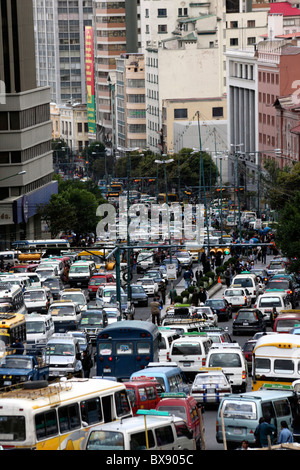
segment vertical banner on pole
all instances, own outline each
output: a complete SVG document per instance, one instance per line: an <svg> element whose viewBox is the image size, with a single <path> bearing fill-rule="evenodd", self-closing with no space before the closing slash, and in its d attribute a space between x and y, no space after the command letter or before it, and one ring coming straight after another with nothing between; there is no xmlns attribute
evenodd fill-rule
<svg viewBox="0 0 300 470"><path fill-rule="evenodd" d="M88 129L88 133L95 137L96 131L96 123L95 100L94 72L94 56L93 33L93 28L90 26L85 26L85 70L86 76L87 98L87 107Z"/></svg>

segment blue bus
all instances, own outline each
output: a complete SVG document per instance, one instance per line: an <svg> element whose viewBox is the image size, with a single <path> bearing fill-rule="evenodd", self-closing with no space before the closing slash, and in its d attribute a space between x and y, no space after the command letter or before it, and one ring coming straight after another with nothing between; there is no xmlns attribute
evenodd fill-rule
<svg viewBox="0 0 300 470"><path fill-rule="evenodd" d="M125 320L113 323L105 327L97 336L97 350L96 354L97 366L97 376L116 377L118 381L125 380L129 380L132 373L147 366L149 362L158 361L159 347L159 340L160 334L157 326L149 322L130 320Z"/></svg>

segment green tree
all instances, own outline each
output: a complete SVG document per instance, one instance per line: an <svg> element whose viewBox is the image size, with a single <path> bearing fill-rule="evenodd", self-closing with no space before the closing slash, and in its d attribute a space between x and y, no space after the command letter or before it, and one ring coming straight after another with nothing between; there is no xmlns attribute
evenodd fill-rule
<svg viewBox="0 0 300 470"><path fill-rule="evenodd" d="M49 203L45 205L41 205L38 207L38 211L42 218L47 224L51 233L54 238L58 236L59 232L66 232L70 230L75 226L77 218L76 212L76 208L67 200L64 194L52 194Z"/></svg>
<svg viewBox="0 0 300 470"><path fill-rule="evenodd" d="M299 233L300 221L300 191L296 191L293 196L293 200L287 202L281 211L280 214L276 240L279 247L283 255L294 260L289 268L291 272L300 272L300 237Z"/></svg>

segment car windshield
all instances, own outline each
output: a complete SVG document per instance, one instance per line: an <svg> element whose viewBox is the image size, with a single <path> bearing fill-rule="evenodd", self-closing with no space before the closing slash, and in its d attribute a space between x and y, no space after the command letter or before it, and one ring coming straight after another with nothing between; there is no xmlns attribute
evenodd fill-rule
<svg viewBox="0 0 300 470"><path fill-rule="evenodd" d="M131 289L132 293L144 293L144 290L142 286L132 286Z"/></svg>
<svg viewBox="0 0 300 470"><path fill-rule="evenodd" d="M139 281L142 285L154 285L154 283L153 279L147 279ZM140 291L143 292L143 290Z"/></svg>
<svg viewBox="0 0 300 470"><path fill-rule="evenodd" d="M61 299L64 300L74 302L80 305L85 305L86 303L86 299L84 295L84 294L67 293L67 294L61 296Z"/></svg>
<svg viewBox="0 0 300 470"><path fill-rule="evenodd" d="M104 284L106 280L105 277L101 277L97 278L91 279L89 284L92 285L99 285Z"/></svg>
<svg viewBox="0 0 300 470"><path fill-rule="evenodd" d="M41 321L26 321L26 333L28 334L43 333L45 330L45 323Z"/></svg>
<svg viewBox="0 0 300 470"><path fill-rule="evenodd" d="M35 291L31 292L29 291L25 291L24 294L24 300L29 301L42 301L46 300L46 297L44 292L43 291L39 292Z"/></svg>
<svg viewBox="0 0 300 470"><path fill-rule="evenodd" d="M89 325L92 326L101 326L103 320L102 313L93 313L89 312L87 313L82 315L80 323L83 326Z"/></svg>
<svg viewBox="0 0 300 470"><path fill-rule="evenodd" d="M48 344L47 349L47 354L49 355L68 356L74 356L75 354L75 349L74 344L55 343L53 344Z"/></svg>
<svg viewBox="0 0 300 470"><path fill-rule="evenodd" d="M115 294L116 289L112 290L108 289L110 290L106 290L103 292L103 296L106 297L111 297L114 292Z"/></svg>
<svg viewBox="0 0 300 470"><path fill-rule="evenodd" d="M49 311L53 316L71 316L75 314L75 311L74 306L70 305L66 305L64 306L50 306Z"/></svg>
<svg viewBox="0 0 300 470"><path fill-rule="evenodd" d="M58 279L48 279L44 281L43 282L43 286L45 286L51 288L60 288L60 283Z"/></svg>
<svg viewBox="0 0 300 470"><path fill-rule="evenodd" d="M12 356L7 356L2 360L1 361L1 365L0 363L1 368L6 368L6 369L10 368L15 369L32 369L33 367L32 360L28 358L19 358L17 359Z"/></svg>
<svg viewBox="0 0 300 470"><path fill-rule="evenodd" d="M70 271L68 272L73 273L85 273L89 272L89 266L73 266L75 265L71 266Z"/></svg>

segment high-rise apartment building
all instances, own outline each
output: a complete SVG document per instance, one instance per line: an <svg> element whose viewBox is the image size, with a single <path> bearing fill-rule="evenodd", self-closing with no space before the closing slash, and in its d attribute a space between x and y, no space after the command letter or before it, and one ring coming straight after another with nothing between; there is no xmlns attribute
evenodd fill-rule
<svg viewBox="0 0 300 470"><path fill-rule="evenodd" d="M32 0L2 0L0 4L0 79L5 89L5 94L1 96L0 112L0 245L2 249L9 246L12 240L29 238L41 238L41 219L38 214L38 205L48 202L52 193L57 192L57 182L52 181L53 171L53 165L51 145L50 92L49 87L36 87L36 75Z"/></svg>
<svg viewBox="0 0 300 470"><path fill-rule="evenodd" d="M80 101L86 103L85 63L84 32L85 26L92 26L93 0L33 0L36 57L37 75L37 84L40 86L50 86L51 96L51 101L60 104L71 100Z"/></svg>
<svg viewBox="0 0 300 470"><path fill-rule="evenodd" d="M107 143L112 141L112 126L111 97L108 78L110 72L116 69L116 60L122 53L134 53L138 52L138 12L139 0L127 0L111 1L107 0L99 1L95 0L93 4L94 10L95 77L95 92L96 112L97 138Z"/></svg>

